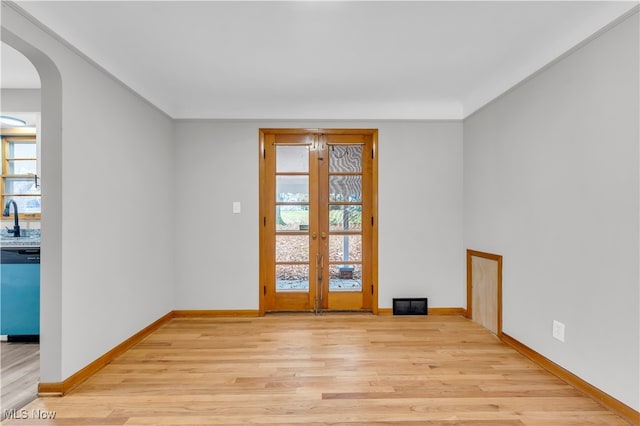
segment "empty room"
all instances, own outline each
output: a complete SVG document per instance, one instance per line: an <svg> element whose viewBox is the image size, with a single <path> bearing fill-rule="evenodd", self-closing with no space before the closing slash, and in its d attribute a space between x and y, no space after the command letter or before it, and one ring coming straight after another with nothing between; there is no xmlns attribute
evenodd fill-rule
<svg viewBox="0 0 640 426"><path fill-rule="evenodd" d="M2 224L1 290L2 424L159 425L195 424L526 425L626 425L640 422L640 5L632 1L1 1Z"/></svg>

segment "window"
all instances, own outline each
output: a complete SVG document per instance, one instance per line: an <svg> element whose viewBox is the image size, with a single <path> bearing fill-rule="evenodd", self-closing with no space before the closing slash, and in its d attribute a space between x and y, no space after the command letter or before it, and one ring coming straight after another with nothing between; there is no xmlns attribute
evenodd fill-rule
<svg viewBox="0 0 640 426"><path fill-rule="evenodd" d="M20 216L26 218L39 219L41 211L41 191L38 173L38 166L36 135L10 136L4 135L2 139L2 207L6 206L7 201L12 200L16 202Z"/></svg>

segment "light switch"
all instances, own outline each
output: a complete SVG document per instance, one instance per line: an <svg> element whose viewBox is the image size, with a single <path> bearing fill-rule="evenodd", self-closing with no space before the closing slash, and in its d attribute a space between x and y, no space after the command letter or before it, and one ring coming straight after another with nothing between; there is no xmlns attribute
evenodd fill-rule
<svg viewBox="0 0 640 426"><path fill-rule="evenodd" d="M234 201L233 204L233 213L235 214L239 214L241 211L241 203L237 201Z"/></svg>

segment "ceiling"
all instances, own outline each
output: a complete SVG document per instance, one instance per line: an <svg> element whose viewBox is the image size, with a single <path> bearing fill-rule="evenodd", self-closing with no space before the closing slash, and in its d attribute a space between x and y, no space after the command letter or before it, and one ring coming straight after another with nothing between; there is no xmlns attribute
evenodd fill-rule
<svg viewBox="0 0 640 426"><path fill-rule="evenodd" d="M214 1L16 1L20 7L160 109L175 118L402 119L459 119L467 116L638 5L638 1L499 1L495 2L475 1L286 1L282 2ZM2 87L38 87L31 73L16 71L21 59L2 46Z"/></svg>

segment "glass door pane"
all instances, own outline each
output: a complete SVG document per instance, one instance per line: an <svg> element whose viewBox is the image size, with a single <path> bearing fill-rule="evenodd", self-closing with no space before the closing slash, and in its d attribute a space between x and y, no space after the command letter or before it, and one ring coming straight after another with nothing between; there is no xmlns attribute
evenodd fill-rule
<svg viewBox="0 0 640 426"><path fill-rule="evenodd" d="M276 166L278 172L309 172L309 146L307 145L298 146L292 145L281 145L276 147Z"/></svg>
<svg viewBox="0 0 640 426"><path fill-rule="evenodd" d="M327 185L326 191L328 202L325 207L328 218L328 239L327 252L328 283L327 296L329 309L362 309L364 304L362 295L363 245L362 213L363 209L363 143L352 144L333 142L330 134L327 138L327 146L329 163L326 171Z"/></svg>
<svg viewBox="0 0 640 426"><path fill-rule="evenodd" d="M310 195L309 172L310 153L309 145L275 145L275 171L275 238L276 292L309 292L309 252L310 248L309 237L309 217Z"/></svg>
<svg viewBox="0 0 640 426"><path fill-rule="evenodd" d="M286 205L276 205L276 211L275 215L276 231L288 231L292 232L297 231L304 232L308 232L309 228L309 206L305 204L294 205L288 204Z"/></svg>
<svg viewBox="0 0 640 426"><path fill-rule="evenodd" d="M362 171L362 145L340 145L334 144L329 147L330 161L329 169L331 173L350 172L358 173Z"/></svg>
<svg viewBox="0 0 640 426"><path fill-rule="evenodd" d="M276 234L276 291L290 291L288 292L301 291L308 292L309 288L309 239L308 235L288 235Z"/></svg>
<svg viewBox="0 0 640 426"><path fill-rule="evenodd" d="M360 231L362 228L362 205L346 204L341 205L332 205L329 211L329 230L337 232L340 231Z"/></svg>

